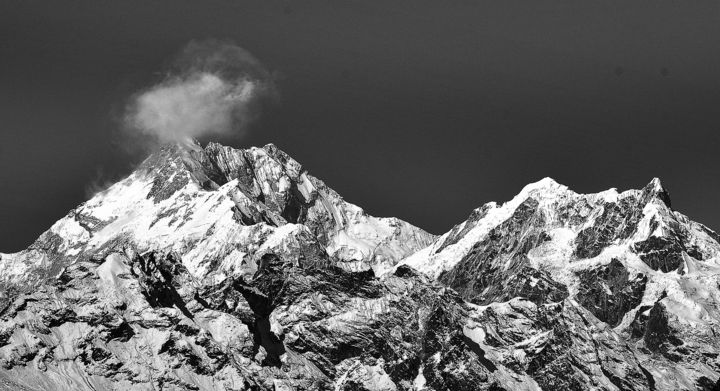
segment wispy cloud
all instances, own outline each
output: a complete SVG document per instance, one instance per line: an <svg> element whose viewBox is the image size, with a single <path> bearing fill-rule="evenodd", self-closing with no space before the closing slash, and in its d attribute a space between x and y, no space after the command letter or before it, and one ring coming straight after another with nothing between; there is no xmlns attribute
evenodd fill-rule
<svg viewBox="0 0 720 391"><path fill-rule="evenodd" d="M185 142L190 139L218 135L239 134L245 131L248 124L257 118L262 101L276 97L276 92L271 75L249 52L229 42L214 41L193 41L185 47L175 60L171 68L160 82L133 95L127 105L124 120L126 128L155 142L165 143L174 142Z"/></svg>

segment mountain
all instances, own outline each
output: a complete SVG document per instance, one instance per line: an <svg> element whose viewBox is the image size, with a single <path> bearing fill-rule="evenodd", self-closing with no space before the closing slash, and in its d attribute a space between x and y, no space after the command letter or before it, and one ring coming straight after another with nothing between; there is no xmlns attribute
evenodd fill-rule
<svg viewBox="0 0 720 391"><path fill-rule="evenodd" d="M489 203L473 211L467 220L439 238L396 218L375 218L349 203L274 145L240 150L211 143L205 147L194 143L165 147L145 160L131 175L79 206L41 235L27 250L0 256L0 390L189 390L675 390L720 389L720 344L716 335L720 321L720 236L672 209L667 191L655 180L641 190L581 195L547 178L530 185L505 204Z"/></svg>
<svg viewBox="0 0 720 391"><path fill-rule="evenodd" d="M436 240L432 245L403 260L400 264L415 268L453 289L472 305L469 325L473 338L492 360L531 375L543 389L636 389L689 390L718 388L720 341L717 336L720 325L720 237L708 228L671 209L669 194L656 178L643 189L619 193L614 189L591 195L578 194L547 178L523 188L515 198L504 204L489 203L475 210L467 220Z"/></svg>
<svg viewBox="0 0 720 391"><path fill-rule="evenodd" d="M151 250L175 253L195 276L201 276L218 267L234 269L247 258L280 246L291 246L293 241L305 234L315 236L324 249L346 270L363 270L371 267L378 271L393 265L401 258L430 243L435 237L396 218L377 218L367 215L361 208L346 202L334 191L305 171L300 164L273 145L245 150L238 150L211 143L204 150L197 144L169 146L145 160L134 173L75 209L55 224L24 252L1 255L0 266L5 273L0 281L17 282L29 274L38 279L58 276L67 265L80 260L101 256L122 246L141 253Z"/></svg>

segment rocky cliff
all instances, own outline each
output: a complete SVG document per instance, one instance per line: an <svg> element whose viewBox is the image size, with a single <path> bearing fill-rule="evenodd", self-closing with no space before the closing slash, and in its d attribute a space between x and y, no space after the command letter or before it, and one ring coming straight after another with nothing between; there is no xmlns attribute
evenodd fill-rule
<svg viewBox="0 0 720 391"><path fill-rule="evenodd" d="M439 238L396 218L375 218L346 201L274 145L238 150L212 143L203 148L196 144L167 147L147 159L133 174L92 198L55 224L24 252L0 255L0 389L17 390L541 390L711 390L720 388L720 344L716 335L720 325L720 239L714 232L671 209L669 195L657 179L641 190L581 195L548 179L527 186L518 196L502 205L491 203L474 210L468 219Z"/></svg>

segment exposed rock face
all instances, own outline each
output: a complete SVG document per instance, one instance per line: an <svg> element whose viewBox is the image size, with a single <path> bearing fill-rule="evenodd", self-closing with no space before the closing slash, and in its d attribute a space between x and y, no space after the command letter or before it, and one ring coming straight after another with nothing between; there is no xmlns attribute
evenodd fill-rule
<svg viewBox="0 0 720 391"><path fill-rule="evenodd" d="M568 300L550 304L537 305L520 297L503 303L494 303L476 310L468 327L474 327L477 343L486 348L488 357L495 362L499 362L515 371L528 374L542 390L563 389L574 390L597 389L630 389L641 390L650 388L651 378L645 375L642 366L629 345L617 339L615 333L605 324L592 320L587 311Z"/></svg>
<svg viewBox="0 0 720 391"><path fill-rule="evenodd" d="M527 186L516 198L502 205L490 202L473 212L467 220L438 238L397 219L372 217L346 201L274 145L242 151L210 143L207 147L169 147L147 159L136 172L72 211L21 253L0 255L0 390L430 390L713 390L720 384L720 291L719 236L707 228L670 209L670 198L657 179L641 190L580 195L548 179Z"/></svg>
<svg viewBox="0 0 720 391"><path fill-rule="evenodd" d="M493 365L476 353L482 351L463 334L462 323L470 310L453 292L432 283L409 268L402 267L381 282L371 271L350 272L333 265L325 255L305 259L294 254L265 254L254 276L223 277L213 272L201 280L194 278L175 256L152 253L130 257L115 252L101 261L80 261L68 267L58 279L36 291L18 295L1 315L0 329L5 337L0 348L3 381L32 389L314 389L412 389L418 378L436 389L487 389L498 382Z"/></svg>
<svg viewBox="0 0 720 391"><path fill-rule="evenodd" d="M599 319L613 327L617 326L622 320L625 314L639 305L642 301L648 277L640 273L631 280L628 271L621 262L613 258L609 264L594 269L579 271L578 275L580 279L579 290L577 294L577 301Z"/></svg>
<svg viewBox="0 0 720 391"><path fill-rule="evenodd" d="M537 303L562 301L567 295L567 289L563 284L556 282L547 276L545 272L527 266L527 252L550 238L544 231L535 228L544 226L544 217L538 213L538 202L530 197L518 206L510 218L489 231L486 237L476 243L454 268L441 274L438 280L458 291L466 300L479 304L506 301L515 297L526 297Z"/></svg>

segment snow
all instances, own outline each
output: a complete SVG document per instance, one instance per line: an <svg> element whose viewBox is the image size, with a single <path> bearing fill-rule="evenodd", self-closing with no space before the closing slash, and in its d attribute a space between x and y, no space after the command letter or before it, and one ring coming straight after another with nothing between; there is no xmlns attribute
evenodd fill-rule
<svg viewBox="0 0 720 391"><path fill-rule="evenodd" d="M419 391L426 390L426 379L423 374L424 367L421 363L418 370L418 374L416 377L413 381L413 388L415 391Z"/></svg>
<svg viewBox="0 0 720 391"><path fill-rule="evenodd" d="M33 255L39 256L40 259L35 258L35 262L32 261L33 258L27 253L14 253L8 254L0 253L0 270L2 270L3 278L12 281L17 280L20 276L24 275L29 268L29 264L33 263L41 263L42 255L35 252Z"/></svg>
<svg viewBox="0 0 720 391"><path fill-rule="evenodd" d="M233 249L224 259L221 264L221 269L228 272L232 273L233 275L235 271L239 271L243 264L244 259L248 254L244 252L237 249Z"/></svg>
<svg viewBox="0 0 720 391"><path fill-rule="evenodd" d="M490 203L485 206L488 210L484 218L477 222L475 226L462 238L456 243L445 248L440 253L436 253L437 248L447 239L447 234L443 235L432 245L404 259L400 264L409 266L426 274L436 280L442 272L451 269L468 253L474 244L480 241L494 228L511 217L513 213L527 197L534 196L546 202L570 193L567 187L559 184L550 178L545 178L539 181L525 186L520 193L511 200L498 207L496 203Z"/></svg>
<svg viewBox="0 0 720 391"><path fill-rule="evenodd" d="M220 283L229 276L254 275L258 256L270 252L294 258L297 248L314 246L341 260L341 266L354 270L373 269L377 275L387 275L394 270L396 261L409 254L400 264L411 266L434 278L453 267L494 228L508 219L529 196L538 201L538 213L544 217L545 227L539 227L550 238L528 252L527 261L530 266L547 272L555 280L567 286L571 296L567 303L579 306L573 297L579 290L578 272L606 265L615 258L627 268L631 279L642 273L648 281L641 303L627 314L614 331L625 334L641 306L652 306L659 300L667 309L674 327L692 331L691 335L712 338L708 330L720 328L720 246L704 227L671 210L660 199L651 199L642 210L643 215L633 235L605 246L600 254L590 259L577 259L574 254L576 237L582 229L593 226L605 203L641 194L636 189L621 193L614 189L588 195L579 195L549 178L527 185L515 198L503 204L490 203L483 206L483 219L462 222L454 232L468 231L455 243L437 251L449 238L450 232L437 238L400 220L368 216L360 207L346 202L322 183L302 172L298 162L276 160L263 148L251 148L255 177L251 189L264 192L264 202L255 200L256 195L244 193L238 180L232 180L212 190L204 190L193 180L160 202L147 198L155 178L152 174L135 173L92 198L52 226L48 232L62 239L57 246L59 254L72 259L102 249L122 237L131 241L132 251L161 251L177 253L184 264L194 276L201 278L212 272L213 282ZM480 306L469 304L471 318L462 325L463 334L483 348L489 359L496 361L510 357L520 363L542 350L553 332L530 330L525 339L503 349L486 345L486 340L497 337L498 331L477 319L490 308L497 315L538 312L536 305L526 300L512 299L506 302ZM652 270L633 250L634 244L654 236L672 235L680 226L703 255L696 260L685 253L683 273ZM315 236L309 225L276 223L239 224L233 210L239 206L254 206L266 213L271 203L281 203L294 184L307 201L319 197L307 214L320 226L311 228L328 237ZM324 320L323 327L351 332L358 321L380 320L393 304L386 299L351 298L342 303L344 310ZM0 267L3 271L2 281L18 281L35 267L46 265L53 259L43 250L28 250L13 254L0 254ZM195 321L210 332L215 340L240 344L250 333L241 322L232 323L227 314L206 310ZM393 389L394 385L381 366L370 366L356 361L342 368L338 384L348 379L359 380L369 389ZM129 271L126 256L111 252L95 270L101 284L109 293L124 280L118 276ZM514 389L538 389L537 384L528 377L500 368L491 375ZM580 223L568 223L561 218L559 211L578 205L586 207ZM270 318L270 329L277 335L301 334L303 330L283 330L286 319ZM320 306L298 305L299 312L288 316L313 316ZM427 389L421 364L412 384L416 390ZM513 319L507 326L525 330L530 322L527 318L507 316ZM320 292L311 299L329 307L335 305ZM189 173L173 162L177 171L167 180ZM438 352L428 359L439 362L442 354ZM653 181L651 187L661 191L660 181ZM165 336L144 335L161 342ZM612 290L603 283L605 294L612 295ZM529 282L534 286L539 280L534 278Z"/></svg>
<svg viewBox="0 0 720 391"><path fill-rule="evenodd" d="M342 373L335 382L335 391L343 390L346 382L350 380L361 384L363 389L370 391L396 391L397 387L390 376L384 371L384 359L379 359L375 365L365 365L356 359L349 359L336 366L336 370L339 369Z"/></svg>
<svg viewBox="0 0 720 391"><path fill-rule="evenodd" d="M436 352L431 358L436 364L440 362L441 360L441 352Z"/></svg>
<svg viewBox="0 0 720 391"><path fill-rule="evenodd" d="M311 198L312 193L317 190L315 188L305 173L300 175L300 179L298 182L298 189L303 196L306 200Z"/></svg>
<svg viewBox="0 0 720 391"><path fill-rule="evenodd" d="M648 277L646 289L640 306L652 306L663 295L667 296L662 301L678 326L696 329L720 326L720 289L717 282L720 275L720 245L698 224L671 210L658 198L650 198L642 210L643 214L632 237L607 245L598 256L588 259L578 259L574 256L575 240L579 232L586 227L591 227L602 213L604 202L616 202L630 196L638 198L644 194L639 190L629 190L619 194L615 188L591 195L578 195L550 179L546 178L527 186L513 199L501 205L490 203L486 205L487 214L454 244L446 247L437 254L437 249L447 240L450 233L446 233L429 246L402 260L399 264L408 265L435 279L444 271L451 269L467 254L474 244L482 240L490 230L509 218L518 206L530 196L539 202L539 210L545 218L549 241L542 243L526 254L531 267L547 271L554 280L567 286L571 297L578 293L579 285L578 272L609 264L614 259L619 260L628 270L631 280L639 273ZM698 261L684 253L685 266L683 275L675 271L667 273L653 270L643 262L633 249L635 243L646 240L650 237L672 235L680 224L690 233L689 239L700 251L705 259ZM576 226L565 226L555 215L564 205L579 205L583 197L590 207L583 224ZM635 315L636 310L631 310L614 330L621 332L627 329ZM656 192L663 191L659 180L655 179L651 183L650 190ZM468 225L467 221L459 225L458 231ZM608 295L613 294L608 286L603 286ZM476 339L480 334L473 334Z"/></svg>
<svg viewBox="0 0 720 391"><path fill-rule="evenodd" d="M553 333L552 329L544 332L538 333L526 339L513 345L517 349L521 349L526 352L530 352L533 354L538 354L543 348L546 343L552 338Z"/></svg>
<svg viewBox="0 0 720 391"><path fill-rule="evenodd" d="M576 282L576 278L569 268L571 267L571 261L574 248L574 241L578 233L569 228L561 227L550 230L547 233L552 239L531 250L528 254L530 265L538 269L545 270L549 272L553 277L553 279L568 286L572 285Z"/></svg>
<svg viewBox="0 0 720 391"><path fill-rule="evenodd" d="M368 260L376 275L383 275L391 271L394 264L393 260L398 260L411 253L419 247L430 243L435 237L395 218L379 218L366 215L364 211L353 204L345 203L342 209L345 218L339 218L343 223L327 245L328 254L339 256L346 260L363 261L355 263L356 267L348 266L356 270L362 270L367 269ZM340 208L332 208L328 211L332 213L341 213Z"/></svg>
<svg viewBox="0 0 720 391"><path fill-rule="evenodd" d="M616 188L612 188L598 193L596 195L597 198L603 200L604 202L608 202L612 203L617 202L619 198L619 194Z"/></svg>
<svg viewBox="0 0 720 391"><path fill-rule="evenodd" d="M130 193L136 197L126 197L123 191L117 198L126 198L124 205L110 197L116 194L110 193L105 196L103 204L104 208L113 208L112 213L115 217L114 221L96 233L88 243L88 248L98 248L113 238L126 234L133 238L141 250L152 248L158 250L174 251L182 253L188 242L201 242L193 248L196 256L200 248L216 254L220 251L216 235L227 235L229 230L220 228L235 225L230 210L235 204L232 199L226 195L227 191L236 186L236 182L232 181L222 187L216 192L205 192L192 185L187 186L161 202L156 204L140 194L149 189L150 183L146 182L141 186L131 185L139 191ZM204 274L199 264L191 261L187 265L195 275ZM208 229L216 223L215 235L207 235ZM226 236L222 239L230 239Z"/></svg>
<svg viewBox="0 0 720 391"><path fill-rule="evenodd" d="M507 327L517 327L524 330L528 327L527 320L516 316L518 309L525 307L530 312L535 312L535 304L524 300L514 299L504 303L495 303L485 306L468 304L471 309L470 319L462 326L464 335L480 346L485 352L487 358L495 362L501 362L507 359L509 353L518 363L526 363L527 351L536 354L543 349L546 343L552 336L552 331L537 333L523 341L511 346L507 351L484 343L488 333L493 334L492 329L486 330L482 321L476 321L480 314L490 308L500 316L511 314L518 323ZM498 366L491 376L496 379L508 389L519 390L540 390L538 384L526 374L521 375L502 366ZM503 340L496 335L492 336L497 339Z"/></svg>
<svg viewBox="0 0 720 391"><path fill-rule="evenodd" d="M616 331L626 332L639 307L653 305L661 298L677 327L708 330L720 327L720 289L717 282L720 275L720 245L703 226L670 209L660 199L651 199L642 210L643 215L632 237L608 245L593 259L578 259L574 256L575 240L582 229L593 226L605 203L642 194L638 189L619 193L615 188L587 196L578 194L549 178L525 186L517 196L502 204L491 202L483 207L483 219L461 223L455 232L468 228L467 232L453 244L437 251L449 238L450 232L438 238L397 219L370 217L359 207L345 201L318 180L301 171L301 166L291 159L282 163L261 147L247 150L251 158L255 177L251 186L255 191L263 191L267 205L282 201L294 184L306 200L318 199L308 211L308 218L316 218L327 242L323 244L327 253L341 260L340 266L353 270L373 269L376 275L387 276L399 265L408 265L435 279L443 272L452 268L495 227L507 220L529 196L538 201L538 210L546 220L545 233L551 238L527 253L528 265L548 272L553 279L567 286L572 298L579 290L578 272L598 267L617 259L628 269L631 279L639 273L649 278L640 306L626 314ZM246 226L235 221L233 207L253 205L266 212L268 207L242 191L238 180L232 180L213 190L203 190L179 161L172 161L176 170L168 180L181 175L189 175L188 183L160 202L147 198L156 176L140 170L93 197L53 225L48 232L62 238L57 248L59 255L72 259L98 251L120 238L127 238L138 253L151 250L177 253L192 274L200 278L215 270L219 282L228 275L236 276L255 272L257 256L267 252L294 254L293 247L312 239L320 243L307 225L279 223L279 228L265 222ZM633 250L633 245L650 237L670 235L682 226L692 244L703 254L701 261L685 255L684 273L653 271ZM35 267L46 266L52 260L43 250L28 250L12 254L0 254L1 281L19 281ZM348 302L349 310L327 321L334 327L351 327L353 320L364 317L377 317L387 310L387 302L367 300L363 303ZM110 288L119 283L118 276L128 269L121 254L112 254L97 269L97 277ZM560 219L558 211L566 206L588 205L582 223L571 226ZM490 332L478 324L468 323L462 327L465 335L480 344ZM513 355L522 356L525 351L541 344L544 337L537 335L517 346ZM492 306L497 311L515 311L512 306L527 305L511 301ZM417 390L425 385L421 372L415 382ZM662 191L661 183L654 179L650 187L656 191ZM83 219L99 226L91 230ZM273 331L282 333L277 321ZM377 381L382 383L383 374L377 373ZM484 307L474 306L474 311L482 311ZM610 295L612 291L604 285L605 292Z"/></svg>
<svg viewBox="0 0 720 391"><path fill-rule="evenodd" d="M118 275L129 272L129 267L124 262L124 256L114 253L107 257L105 261L96 269L96 273L101 280L107 284L114 286L118 285L118 280L117 282Z"/></svg>
<svg viewBox="0 0 720 391"><path fill-rule="evenodd" d="M327 242L327 252L345 262L341 264L357 271L373 267L378 273L391 267L400 259L429 244L435 237L401 220L370 217L360 208L345 201L320 181L303 172L301 165L270 145L265 148L253 147L245 151L215 145L207 147L222 155L222 167L241 171L246 164L254 175L249 190L236 179L210 190L203 189L196 178L205 179L199 158L205 152L194 144L178 150L168 150L149 158L132 174L93 197L53 225L46 234L48 240L52 240L58 255L71 262L119 244L128 243L135 252L155 251L176 253L194 276L202 277L211 271L209 266L220 264L224 274L249 273L254 267L253 259L258 251L275 251L279 247L297 246L299 237L310 238L314 236L306 226L284 225L277 209L282 207L291 188L295 185L306 201L316 200L307 214ZM42 266L47 258L44 252L26 252L2 256L0 264L6 272L0 280L18 280L32 267ZM250 209L271 215L272 224L261 223L245 226L235 220L235 207L245 210ZM185 185L160 199L149 194L156 186L157 178L168 183Z"/></svg>

